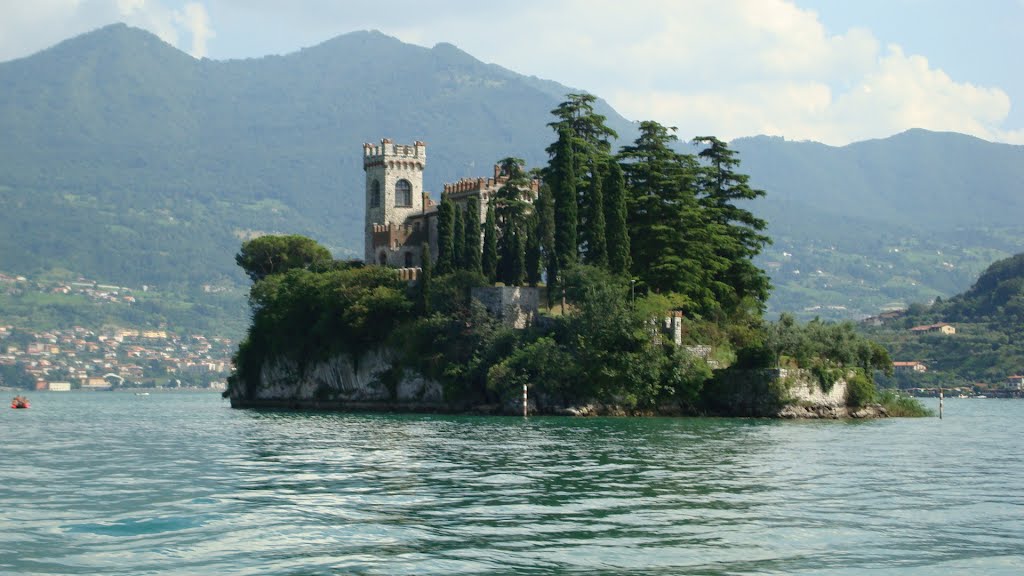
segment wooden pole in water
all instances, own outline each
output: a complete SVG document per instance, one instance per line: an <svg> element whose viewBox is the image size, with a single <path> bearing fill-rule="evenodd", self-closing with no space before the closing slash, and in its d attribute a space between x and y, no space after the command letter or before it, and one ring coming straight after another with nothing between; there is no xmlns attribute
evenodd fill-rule
<svg viewBox="0 0 1024 576"><path fill-rule="evenodd" d="M525 418L527 417L528 403L527 389L527 385L525 382L523 385L523 400L522 404L523 412L523 417Z"/></svg>
<svg viewBox="0 0 1024 576"><path fill-rule="evenodd" d="M941 387L939 389L939 415L940 421L943 417L943 391Z"/></svg>

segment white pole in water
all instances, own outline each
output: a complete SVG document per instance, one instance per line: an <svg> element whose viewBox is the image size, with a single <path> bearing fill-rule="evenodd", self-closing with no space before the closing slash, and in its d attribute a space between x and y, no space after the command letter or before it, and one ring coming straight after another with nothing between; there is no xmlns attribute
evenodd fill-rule
<svg viewBox="0 0 1024 576"><path fill-rule="evenodd" d="M523 417L526 418L527 416L528 404L527 389L527 385L525 382L523 385L523 401L522 405L523 409Z"/></svg>
<svg viewBox="0 0 1024 576"><path fill-rule="evenodd" d="M943 391L941 387L939 389L939 415L940 421L943 417Z"/></svg>

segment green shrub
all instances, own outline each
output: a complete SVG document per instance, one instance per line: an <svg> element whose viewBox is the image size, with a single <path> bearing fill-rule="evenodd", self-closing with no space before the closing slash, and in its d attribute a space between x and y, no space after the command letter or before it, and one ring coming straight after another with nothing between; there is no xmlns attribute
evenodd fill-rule
<svg viewBox="0 0 1024 576"><path fill-rule="evenodd" d="M926 407L918 400L914 398L889 391L884 391L877 400L886 410L889 416L896 417L922 417L933 416L934 412Z"/></svg>
<svg viewBox="0 0 1024 576"><path fill-rule="evenodd" d="M847 406L856 407L860 407L870 403L875 399L876 393L876 389L873 381L868 377L859 371L847 380L847 389L846 402Z"/></svg>

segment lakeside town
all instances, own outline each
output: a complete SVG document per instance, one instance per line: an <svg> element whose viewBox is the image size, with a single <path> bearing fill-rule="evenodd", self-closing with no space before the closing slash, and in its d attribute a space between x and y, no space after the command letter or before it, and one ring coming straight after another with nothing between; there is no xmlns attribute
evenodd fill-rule
<svg viewBox="0 0 1024 576"><path fill-rule="evenodd" d="M15 368L1 372L7 377L1 385L10 388L33 388L37 390L67 391L72 389L107 390L118 388L196 388L223 389L229 372L234 343L224 338L207 338L201 335L178 336L163 330L144 330L121 328L97 331L77 326L70 329L35 332L22 332L11 326L0 326L0 367Z"/></svg>
<svg viewBox="0 0 1024 576"><path fill-rule="evenodd" d="M32 330L10 324L0 319L0 388L61 391L76 390L113 390L123 388L194 388L220 390L225 388L235 344L231 339L197 334L176 334L169 330L126 326L105 326L101 328L81 326L44 330ZM29 291L44 294L75 296L97 302L108 302L131 306L135 301L132 289L86 280L40 284L21 276L0 274L0 293L9 294Z"/></svg>

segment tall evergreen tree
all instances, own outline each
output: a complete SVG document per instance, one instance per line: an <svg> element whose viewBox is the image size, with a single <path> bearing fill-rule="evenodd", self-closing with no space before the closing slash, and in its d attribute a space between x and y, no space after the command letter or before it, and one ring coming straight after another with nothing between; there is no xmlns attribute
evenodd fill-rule
<svg viewBox="0 0 1024 576"><path fill-rule="evenodd" d="M612 273L623 276L629 274L631 264L630 253L630 242L627 224L627 197L622 169L618 162L612 161L608 166L604 187L604 195L606 230L606 238L608 250L608 268Z"/></svg>
<svg viewBox="0 0 1024 576"><path fill-rule="evenodd" d="M578 261L577 211L575 161L572 143L572 136L568 128L561 128L551 161L550 177L554 203L555 239L555 252L559 262L559 269L563 271ZM549 278L549 284L554 283L557 279Z"/></svg>
<svg viewBox="0 0 1024 576"><path fill-rule="evenodd" d="M465 264L466 241L463 211L459 206L453 203L454 219L452 237L453 235L453 249L452 256L453 268L458 269L463 269Z"/></svg>
<svg viewBox="0 0 1024 576"><path fill-rule="evenodd" d="M526 261L525 226L517 226L512 229L512 240L509 244L511 248L510 250L511 262L509 268L510 273L507 284L514 286L524 286L526 277Z"/></svg>
<svg viewBox="0 0 1024 576"><path fill-rule="evenodd" d="M602 243L604 237L590 238L590 233L600 234L600 221L594 227L589 220L604 209L601 200L601 177L596 170L608 162L611 148L610 139L617 138L617 133L605 124L606 117L595 112L596 97L591 94L567 94L566 100L550 112L558 119L548 124L559 134L565 129L569 134L574 160L573 168L576 179L576 189L579 241L588 253L592 242ZM553 158L558 147L557 141L547 148L548 155ZM598 245L595 255L599 261L603 260L603 246Z"/></svg>
<svg viewBox="0 0 1024 576"><path fill-rule="evenodd" d="M713 284L727 264L715 253L713 243L716 235L714 227L705 217L698 202L695 182L698 166L694 156L675 153L669 146L678 139L671 133L675 130L651 121L641 122L639 136L633 145L624 147L620 153L624 174L630 194L628 221L633 272L647 288L656 291L673 291L687 296L695 310L701 313L711 313L718 308Z"/></svg>
<svg viewBox="0 0 1024 576"><path fill-rule="evenodd" d="M606 239L606 222L603 186L607 162L595 163L591 165L590 170L592 177L589 187L589 192L585 204L588 214L581 235L586 247L585 258L587 263L591 265L606 268L608 263L608 255Z"/></svg>
<svg viewBox="0 0 1024 576"><path fill-rule="evenodd" d="M728 267L716 284L719 288L718 300L728 309L734 309L747 299L755 300L762 311L770 289L768 276L751 261L771 239L763 233L767 226L766 221L756 217L748 210L737 205L737 202L750 201L765 195L764 191L752 188L749 184L749 176L737 172L740 162L735 151L731 150L726 143L712 136L694 138L694 143L705 146L698 156L703 162L698 175L699 200L708 219L722 236L714 242L717 254L728 262Z"/></svg>
<svg viewBox="0 0 1024 576"><path fill-rule="evenodd" d="M528 219L526 229L525 265L526 267L526 282L531 286L536 286L540 283L543 269L542 258L540 219L539 209L535 207L535 211Z"/></svg>
<svg viewBox="0 0 1024 576"><path fill-rule="evenodd" d="M463 268L471 272L482 273L481 254L481 228L479 212L479 205L476 198L472 197L467 200L465 224L465 260L463 264Z"/></svg>
<svg viewBox="0 0 1024 576"><path fill-rule="evenodd" d="M454 215L455 207L449 198L443 197L438 208L438 243L437 274L442 275L455 271L454 252Z"/></svg>
<svg viewBox="0 0 1024 576"><path fill-rule="evenodd" d="M595 112L596 97L589 94L571 93L566 96L566 100L550 112L558 119L548 124L556 133L560 133L563 129L568 131L570 135L575 159L574 171L579 180L576 187L585 187L588 170L591 163L602 155L609 155L611 150L610 140L618 137L617 133L605 124L606 117ZM552 158L558 147L558 141L545 149Z"/></svg>
<svg viewBox="0 0 1024 576"><path fill-rule="evenodd" d="M498 256L497 245L497 237L496 220L493 205L488 202L484 226L484 239L482 257L482 272L489 282L495 282L497 275Z"/></svg>
<svg viewBox="0 0 1024 576"><path fill-rule="evenodd" d="M422 261L417 294L416 309L419 314L424 316L430 314L430 305L432 274L432 264L429 243L424 242L421 247L421 259Z"/></svg>
<svg viewBox="0 0 1024 576"><path fill-rule="evenodd" d="M555 228L554 201L550 185L545 182L540 188L535 208L537 219L537 235L542 249L542 264L546 274L545 282L547 286L547 303L550 308L553 304L554 292L552 287L557 283L558 275L558 260L555 245Z"/></svg>

